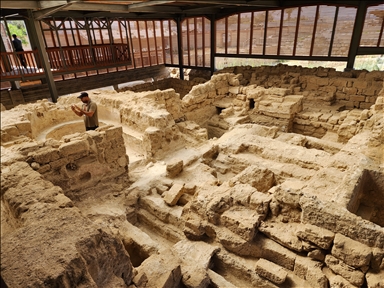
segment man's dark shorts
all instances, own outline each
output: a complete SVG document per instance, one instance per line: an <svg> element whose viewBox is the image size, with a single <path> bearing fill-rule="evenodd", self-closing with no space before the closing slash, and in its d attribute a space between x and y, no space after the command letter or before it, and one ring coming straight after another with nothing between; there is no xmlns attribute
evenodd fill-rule
<svg viewBox="0 0 384 288"><path fill-rule="evenodd" d="M93 127L86 127L86 131L93 130L97 129L98 127L99 126L95 126Z"/></svg>

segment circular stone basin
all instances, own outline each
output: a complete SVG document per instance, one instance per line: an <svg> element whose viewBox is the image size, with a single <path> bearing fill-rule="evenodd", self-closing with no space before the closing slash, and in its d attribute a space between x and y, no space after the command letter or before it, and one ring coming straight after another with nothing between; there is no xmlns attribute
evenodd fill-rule
<svg viewBox="0 0 384 288"><path fill-rule="evenodd" d="M64 136L76 133L83 133L85 132L85 128L83 120L79 121L75 121L65 122L55 126L49 128L43 132L38 135L36 140L43 140L51 138L52 139L59 140ZM105 123L103 123L99 122L100 127L105 125Z"/></svg>
<svg viewBox="0 0 384 288"><path fill-rule="evenodd" d="M45 135L44 139L51 138L56 140L60 140L63 136L76 133L80 133L85 132L84 122L82 121L77 121L74 123L65 123L52 127Z"/></svg>

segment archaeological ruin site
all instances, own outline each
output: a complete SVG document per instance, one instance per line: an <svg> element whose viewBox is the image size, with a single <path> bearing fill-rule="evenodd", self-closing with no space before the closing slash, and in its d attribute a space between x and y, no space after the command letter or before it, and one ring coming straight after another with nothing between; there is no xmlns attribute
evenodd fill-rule
<svg viewBox="0 0 384 288"><path fill-rule="evenodd" d="M1 186L0 193L0 288L384 288L384 2L380 0L81 0L0 0L0 27ZM98 114L98 123L88 119Z"/></svg>
<svg viewBox="0 0 384 288"><path fill-rule="evenodd" d="M298 66L277 65L257 67L243 66L226 68L217 72L209 79L196 78L191 80L168 78L118 90L92 90L89 95L98 105L101 126L95 131L84 131L82 120L71 111L70 105L79 102L76 94L59 98L57 103L42 100L1 111L1 277L9 287L327 287L384 287L384 154L384 72L351 71L339 72L329 68L306 68Z"/></svg>

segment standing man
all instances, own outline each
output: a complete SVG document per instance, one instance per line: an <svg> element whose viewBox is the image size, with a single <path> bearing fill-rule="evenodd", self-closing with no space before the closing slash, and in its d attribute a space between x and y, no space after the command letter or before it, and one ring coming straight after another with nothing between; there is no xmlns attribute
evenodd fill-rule
<svg viewBox="0 0 384 288"><path fill-rule="evenodd" d="M81 92L81 94L76 98L80 98L83 104L82 103L82 108L80 108L76 105L71 105L71 108L77 116L84 116L84 121L86 129L86 131L91 130L95 130L99 125L98 121L97 104L90 99L87 92Z"/></svg>
<svg viewBox="0 0 384 288"><path fill-rule="evenodd" d="M17 38L17 35L13 34L12 37L13 37L13 41L12 41L16 52L20 52L24 51L23 49L21 40ZM21 53L19 53L18 56L22 65L25 68L27 68L26 62L23 54Z"/></svg>

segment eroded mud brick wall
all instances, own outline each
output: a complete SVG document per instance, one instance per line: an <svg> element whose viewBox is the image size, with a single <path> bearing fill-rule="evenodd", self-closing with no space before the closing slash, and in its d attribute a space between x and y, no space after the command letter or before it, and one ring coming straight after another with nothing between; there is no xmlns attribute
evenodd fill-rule
<svg viewBox="0 0 384 288"><path fill-rule="evenodd" d="M124 144L121 127L104 126L97 131L90 131L81 134L79 133L66 136L60 141L49 139L41 144L34 143L24 147L21 152L25 157L30 166L42 175L47 180L56 185L61 187L68 195L75 191L94 186L101 181L108 181L122 176L126 177L128 173L128 165L129 161Z"/></svg>
<svg viewBox="0 0 384 288"><path fill-rule="evenodd" d="M133 267L129 257L122 243L115 237L96 227L74 204L71 199L65 196L62 189L45 180L41 174L33 170L27 162L22 161L11 164L2 170L1 192L2 196L2 217L7 216L6 226L2 220L1 259L2 276L9 287L126 287L122 284L130 285L133 275Z"/></svg>

